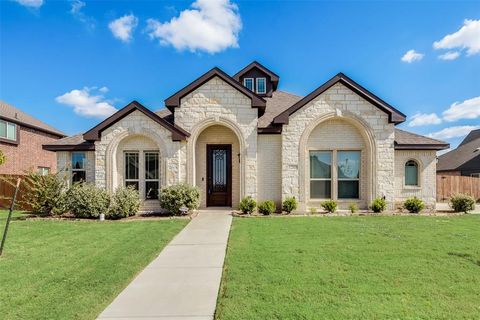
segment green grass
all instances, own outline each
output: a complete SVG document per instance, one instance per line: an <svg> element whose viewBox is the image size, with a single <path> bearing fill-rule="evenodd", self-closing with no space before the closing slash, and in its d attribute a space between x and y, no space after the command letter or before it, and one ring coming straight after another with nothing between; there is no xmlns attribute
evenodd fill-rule
<svg viewBox="0 0 480 320"><path fill-rule="evenodd" d="M414 216L392 217L338 217L326 218L310 217L235 219L231 231L220 296L217 305L216 319L479 319L480 312L480 215L467 215L458 217L422 217Z"/></svg>
<svg viewBox="0 0 480 320"><path fill-rule="evenodd" d="M0 319L94 319L116 296L161 250L186 224L187 220L178 220L111 222L83 221L19 220L20 214L16 212L15 219L11 224L4 253L0 258ZM2 236L6 218L6 211L0 211L0 234Z"/></svg>

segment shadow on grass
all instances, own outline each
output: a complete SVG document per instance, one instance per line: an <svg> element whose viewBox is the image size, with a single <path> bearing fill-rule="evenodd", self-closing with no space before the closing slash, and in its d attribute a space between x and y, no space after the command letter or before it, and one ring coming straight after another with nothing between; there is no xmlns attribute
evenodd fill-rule
<svg viewBox="0 0 480 320"><path fill-rule="evenodd" d="M474 264L480 267L480 260L476 260L472 255L467 253L463 253L449 252L448 255L456 257L461 258Z"/></svg>

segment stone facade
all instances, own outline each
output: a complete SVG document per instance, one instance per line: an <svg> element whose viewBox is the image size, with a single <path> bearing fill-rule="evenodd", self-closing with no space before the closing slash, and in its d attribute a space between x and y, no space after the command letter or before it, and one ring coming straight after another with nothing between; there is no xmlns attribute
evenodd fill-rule
<svg viewBox="0 0 480 320"><path fill-rule="evenodd" d="M175 123L192 134L187 143L187 182L195 185L196 169L195 148L196 142L202 131L213 125L220 125L229 128L237 137L239 142L240 164L240 189L236 200L247 195L257 198L257 132L258 110L251 107L251 100L218 77L215 77L181 99L181 106L175 110Z"/></svg>
<svg viewBox="0 0 480 320"><path fill-rule="evenodd" d="M423 200L428 208L434 208L436 200L436 152L429 150L395 150L395 203L396 207L401 207L404 201L408 198L415 196ZM405 165L408 160L413 160L418 163L419 181L419 186L405 186Z"/></svg>
<svg viewBox="0 0 480 320"><path fill-rule="evenodd" d="M139 110L133 111L102 131L100 140L95 142L95 151L87 151L87 180L111 191L124 183L124 151L158 151L160 155L160 188L182 182L198 186L201 191L201 207L206 207L207 181L206 145L211 144L228 144L232 146L232 206L237 207L241 197L251 196L258 201L274 200L280 209L282 199L293 196L299 200L299 211L304 211L311 207L319 207L322 199L310 199L310 151L332 151L332 198L338 201L342 210L354 202L364 210L375 197L385 197L391 210L410 196L421 197L431 208L435 203L435 187L436 151L395 150L395 128L388 114L339 82L335 84L289 116L288 123L283 124L281 134L258 134L258 123L259 109L252 107L251 97L242 92L217 75L179 98L179 104L174 107L174 124L190 134L185 141L172 141L172 132ZM336 156L340 151L358 151L360 155L359 199L338 199ZM406 187L404 183L404 162L413 159L419 163L420 183L418 187ZM65 174L69 174L68 168L71 161L71 152L63 151L57 153L58 167L65 168ZM157 210L158 202L146 204L150 210ZM140 193L145 192L140 185Z"/></svg>
<svg viewBox="0 0 480 320"><path fill-rule="evenodd" d="M368 179L370 184L365 200L367 204L377 196L385 197L388 202L392 204L395 196L394 183L394 125L389 123L387 114L383 112L373 105L338 82L322 94L317 97L300 110L290 116L289 123L284 126L282 136L282 171L283 175L282 184L282 197L295 196L299 198L302 210L304 210L308 202L306 189L305 178L307 169L305 155L305 142L317 125L328 119L339 119L349 122L354 126L358 127L368 145L369 154L366 159L370 166L367 170L370 174ZM342 140L342 132L337 132L337 139Z"/></svg>

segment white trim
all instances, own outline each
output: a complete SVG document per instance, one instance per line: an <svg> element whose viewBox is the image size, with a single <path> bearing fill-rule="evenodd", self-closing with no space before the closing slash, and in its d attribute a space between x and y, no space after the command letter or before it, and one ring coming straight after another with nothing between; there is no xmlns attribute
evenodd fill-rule
<svg viewBox="0 0 480 320"><path fill-rule="evenodd" d="M266 78L264 77L258 77L260 78L256 78L255 89L256 89L256 93L259 94L266 94L266 89L267 91L266 85L267 87L266 82ZM261 93L258 89L258 84L260 79L263 79L264 81L264 91L262 92Z"/></svg>
<svg viewBox="0 0 480 320"><path fill-rule="evenodd" d="M251 91L254 92L255 90L255 85L254 78L245 78L244 77L243 82L244 87L245 87ZM251 80L252 89L251 87L251 89L247 87L246 82L246 80Z"/></svg>

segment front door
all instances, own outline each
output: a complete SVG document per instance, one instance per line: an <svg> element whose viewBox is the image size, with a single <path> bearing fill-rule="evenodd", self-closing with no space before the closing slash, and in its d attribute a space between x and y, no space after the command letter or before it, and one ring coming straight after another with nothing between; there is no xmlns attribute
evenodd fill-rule
<svg viewBox="0 0 480 320"><path fill-rule="evenodd" d="M207 206L226 206L230 207L232 204L231 190L232 184L232 168L231 149L231 145L219 145L207 144Z"/></svg>

